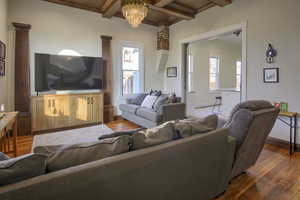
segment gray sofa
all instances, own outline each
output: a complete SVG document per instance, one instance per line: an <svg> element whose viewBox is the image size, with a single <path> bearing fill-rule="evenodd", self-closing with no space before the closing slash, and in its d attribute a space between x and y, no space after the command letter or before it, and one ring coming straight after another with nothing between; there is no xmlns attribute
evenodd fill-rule
<svg viewBox="0 0 300 200"><path fill-rule="evenodd" d="M184 199L195 200L209 200L221 194L226 190L231 179L245 171L255 163L273 126L279 111L266 101L249 101L237 105L233 110L230 117L220 129L203 134L199 134L152 147L125 153L50 173L13 184L0 187L0 200L50 200L54 199L61 200L83 200L87 199L132 200L168 200L180 200Z"/></svg>
<svg viewBox="0 0 300 200"><path fill-rule="evenodd" d="M173 120L182 119L185 117L185 103L164 103L153 107L153 109L146 108L141 106L142 103L147 94L136 94L131 97L126 99L126 104L121 104L119 107L122 113L122 117L139 125L143 127L150 128L154 127L164 122ZM161 98L167 97L167 95L162 95ZM180 102L180 100L177 101Z"/></svg>
<svg viewBox="0 0 300 200"><path fill-rule="evenodd" d="M90 199L121 200L154 200L180 200L184 199L195 200L208 200L213 198L225 191L228 185L234 156L235 146L235 141L228 137L228 129L220 129L206 134L202 134L152 147L122 154L96 161L47 174L6 186L0 187L0 200L83 200Z"/></svg>

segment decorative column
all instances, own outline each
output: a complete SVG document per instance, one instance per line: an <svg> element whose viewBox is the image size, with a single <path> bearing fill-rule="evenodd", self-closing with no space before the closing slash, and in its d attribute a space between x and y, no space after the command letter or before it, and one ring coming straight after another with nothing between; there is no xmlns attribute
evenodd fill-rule
<svg viewBox="0 0 300 200"><path fill-rule="evenodd" d="M102 57L106 64L104 76L104 87L105 85L104 94L104 122L106 123L114 120L114 108L112 104L113 88L112 82L113 78L112 61L112 56L111 43L112 37L110 36L103 36L105 35L101 36L102 42Z"/></svg>
<svg viewBox="0 0 300 200"><path fill-rule="evenodd" d="M29 51L29 32L32 26L28 24L16 23L12 23L15 28L16 32L15 39L15 110L19 112L18 121L18 131L19 135L27 135L31 134L31 116L30 111L31 113L30 105L31 105L30 101L31 97L30 82L30 74Z"/></svg>

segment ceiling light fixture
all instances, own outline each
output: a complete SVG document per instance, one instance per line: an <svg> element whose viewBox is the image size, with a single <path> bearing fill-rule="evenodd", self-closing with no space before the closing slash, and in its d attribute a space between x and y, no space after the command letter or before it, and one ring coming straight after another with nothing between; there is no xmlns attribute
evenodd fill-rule
<svg viewBox="0 0 300 200"><path fill-rule="evenodd" d="M147 16L149 8L148 7L144 0L123 0L122 3L122 12L124 16L132 27L136 28L142 23L143 19Z"/></svg>

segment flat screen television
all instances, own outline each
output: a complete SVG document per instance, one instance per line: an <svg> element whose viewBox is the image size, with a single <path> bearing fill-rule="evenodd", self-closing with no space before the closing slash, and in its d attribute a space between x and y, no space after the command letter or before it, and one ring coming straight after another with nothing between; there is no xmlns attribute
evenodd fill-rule
<svg viewBox="0 0 300 200"><path fill-rule="evenodd" d="M59 55L41 54L35 54L35 90L39 92L63 90L91 90L104 89L103 81L104 75L104 62L102 58L92 57L63 56Z"/></svg>

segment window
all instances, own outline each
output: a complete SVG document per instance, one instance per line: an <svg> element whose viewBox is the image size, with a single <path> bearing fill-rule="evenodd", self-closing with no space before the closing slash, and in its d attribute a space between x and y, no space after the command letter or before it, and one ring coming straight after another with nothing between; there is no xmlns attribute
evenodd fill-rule
<svg viewBox="0 0 300 200"><path fill-rule="evenodd" d="M237 61L236 64L236 88L239 92L240 91L241 85L241 69L242 65L241 61Z"/></svg>
<svg viewBox="0 0 300 200"><path fill-rule="evenodd" d="M188 91L189 93L193 92L193 78L194 66L193 59L194 59L192 54L189 54L188 57Z"/></svg>
<svg viewBox="0 0 300 200"><path fill-rule="evenodd" d="M143 91L143 83L142 68L141 63L142 65L141 48L134 47L128 46L122 46L122 61L121 65L122 77L122 95L128 95L136 93L139 93Z"/></svg>
<svg viewBox="0 0 300 200"><path fill-rule="evenodd" d="M219 89L219 65L220 61L218 57L210 57L209 60L209 89L211 90L215 90Z"/></svg>

